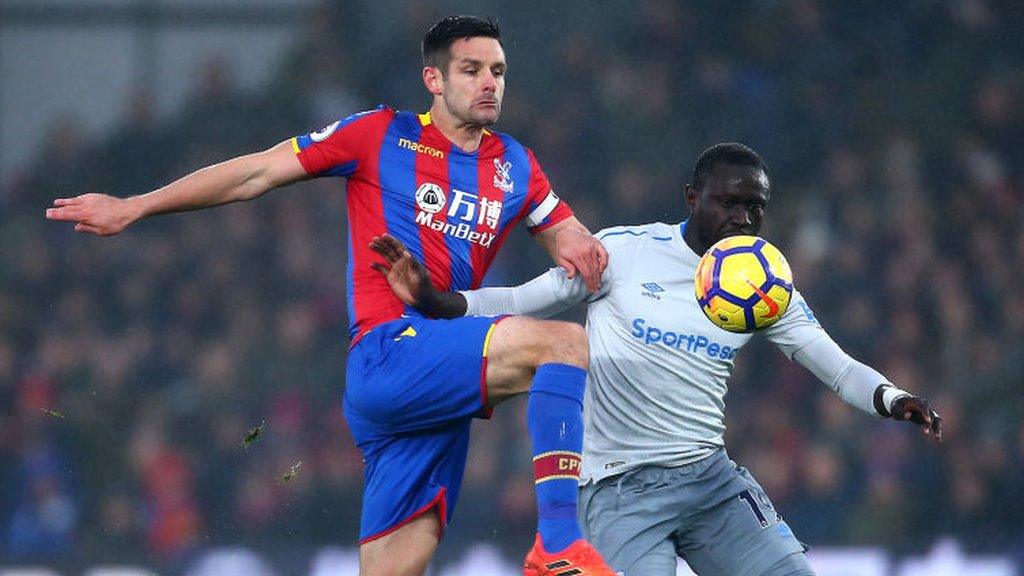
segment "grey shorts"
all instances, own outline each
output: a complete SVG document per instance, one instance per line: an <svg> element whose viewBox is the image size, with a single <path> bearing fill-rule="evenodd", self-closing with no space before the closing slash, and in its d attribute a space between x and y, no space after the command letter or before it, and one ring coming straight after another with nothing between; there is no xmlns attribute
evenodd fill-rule
<svg viewBox="0 0 1024 576"><path fill-rule="evenodd" d="M677 555L685 560L694 572L702 576L755 576L776 571L774 567L788 566L784 573L813 574L803 554L806 549L778 514L761 487L748 472L731 461L722 449L707 458L681 467L643 467L581 488L580 515L585 535L613 568L627 576L675 576Z"/></svg>

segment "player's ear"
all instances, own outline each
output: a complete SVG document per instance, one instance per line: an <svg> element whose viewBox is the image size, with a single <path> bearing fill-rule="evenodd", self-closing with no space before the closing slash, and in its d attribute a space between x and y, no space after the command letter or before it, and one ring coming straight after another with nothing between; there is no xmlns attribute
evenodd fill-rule
<svg viewBox="0 0 1024 576"><path fill-rule="evenodd" d="M692 212L694 206L697 200L699 194L692 184L686 184L684 191L684 198L687 209Z"/></svg>
<svg viewBox="0 0 1024 576"><path fill-rule="evenodd" d="M442 94L443 77L440 69L432 66L424 66L422 74L424 83L428 91L433 95L438 96Z"/></svg>

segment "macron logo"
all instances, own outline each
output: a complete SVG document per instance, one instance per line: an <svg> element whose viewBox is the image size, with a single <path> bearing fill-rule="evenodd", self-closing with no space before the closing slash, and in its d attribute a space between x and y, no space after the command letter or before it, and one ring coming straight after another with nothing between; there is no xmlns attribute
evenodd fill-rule
<svg viewBox="0 0 1024 576"><path fill-rule="evenodd" d="M400 138L398 141L398 146L404 148L436 158L443 159L445 155L443 151L410 140L405 138Z"/></svg>
<svg viewBox="0 0 1024 576"><path fill-rule="evenodd" d="M658 300L662 299L658 294L666 291L661 286L654 282L648 282L640 285L644 290L642 293L643 296L649 297Z"/></svg>

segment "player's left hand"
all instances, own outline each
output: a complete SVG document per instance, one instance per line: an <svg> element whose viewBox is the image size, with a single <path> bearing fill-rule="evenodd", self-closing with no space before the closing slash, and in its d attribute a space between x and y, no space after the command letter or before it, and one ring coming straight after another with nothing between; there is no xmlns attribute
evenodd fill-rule
<svg viewBox="0 0 1024 576"><path fill-rule="evenodd" d="M913 396L904 396L893 400L890 411L894 420L909 421L922 426L924 434L936 442L942 442L941 418L937 412L931 408L927 400Z"/></svg>
<svg viewBox="0 0 1024 576"><path fill-rule="evenodd" d="M574 278L578 272L582 277L589 293L597 292L601 285L601 277L608 263L608 255L604 246L595 238L586 231L571 227L557 231L555 238L556 254L555 263L566 270L568 278Z"/></svg>
<svg viewBox="0 0 1024 576"><path fill-rule="evenodd" d="M396 296L404 303L413 307L417 307L433 288L430 282L430 276L428 270L416 260L401 242L388 234L373 237L369 247L382 256L386 262L374 262L370 266L385 277Z"/></svg>

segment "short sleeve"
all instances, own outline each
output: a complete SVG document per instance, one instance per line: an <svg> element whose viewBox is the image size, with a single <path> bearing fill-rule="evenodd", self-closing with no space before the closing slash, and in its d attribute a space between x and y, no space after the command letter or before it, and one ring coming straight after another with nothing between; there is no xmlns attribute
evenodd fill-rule
<svg viewBox="0 0 1024 576"><path fill-rule="evenodd" d="M327 176L347 177L353 175L359 168L363 156L367 153L368 143L381 140L373 137L386 128L393 115L393 110L381 107L377 109L356 114L335 122L315 132L294 137L291 141L293 150L307 174L314 177Z"/></svg>
<svg viewBox="0 0 1024 576"><path fill-rule="evenodd" d="M527 150L531 168L527 200L525 204L525 223L531 234L535 234L555 224L573 216L573 212L567 203L561 200L553 190L551 185L536 159L532 150Z"/></svg>

